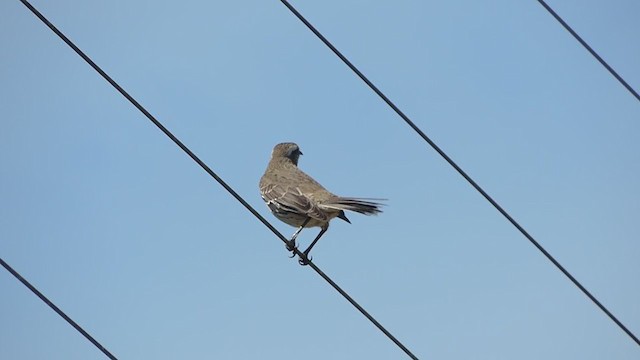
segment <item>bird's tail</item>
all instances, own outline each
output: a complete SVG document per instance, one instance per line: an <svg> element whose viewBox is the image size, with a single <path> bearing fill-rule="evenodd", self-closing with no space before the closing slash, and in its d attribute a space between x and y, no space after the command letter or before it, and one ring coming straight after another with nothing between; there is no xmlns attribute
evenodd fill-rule
<svg viewBox="0 0 640 360"><path fill-rule="evenodd" d="M322 206L328 208L339 210L347 210L366 215L376 215L382 212L381 207L385 205L378 201L384 201L385 199L357 198L347 197L336 197L326 202L323 202Z"/></svg>

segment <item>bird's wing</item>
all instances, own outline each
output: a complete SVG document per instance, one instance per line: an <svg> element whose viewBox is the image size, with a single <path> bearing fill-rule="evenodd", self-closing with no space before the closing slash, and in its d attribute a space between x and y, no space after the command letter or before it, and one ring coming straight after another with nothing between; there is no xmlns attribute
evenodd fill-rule
<svg viewBox="0 0 640 360"><path fill-rule="evenodd" d="M325 221L329 221L327 214L317 206L313 200L301 192L298 187L287 187L271 184L260 188L263 199L272 211L280 213L292 213L306 215L314 219Z"/></svg>

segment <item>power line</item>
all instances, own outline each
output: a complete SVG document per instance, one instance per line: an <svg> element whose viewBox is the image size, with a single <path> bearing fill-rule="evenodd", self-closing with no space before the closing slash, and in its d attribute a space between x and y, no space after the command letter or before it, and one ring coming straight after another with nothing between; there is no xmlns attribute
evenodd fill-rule
<svg viewBox="0 0 640 360"><path fill-rule="evenodd" d="M389 106L425 141L445 160L471 185L487 200L515 227L550 261L576 286L616 324L630 337L640 346L640 340L623 324L596 298L573 276L540 244L483 189L459 166L432 140L380 90L328 40L303 16L286 0L279 0L337 56L359 77Z"/></svg>
<svg viewBox="0 0 640 360"><path fill-rule="evenodd" d="M222 186L237 200L280 239L286 244L288 240L251 206L220 177L199 158L139 103L71 41L34 7L26 0L20 0L25 6L92 67L96 71L141 112L168 137ZM301 258L319 275L326 281L381 331L412 359L418 359L414 354L386 329L347 293L300 251L295 247L294 252Z"/></svg>
<svg viewBox="0 0 640 360"><path fill-rule="evenodd" d="M59 308L16 271L1 258L0 259L0 264L16 278L26 286L30 290L73 327L101 351L111 360L117 360L117 358L113 355L102 345L96 340L86 331Z"/></svg>
<svg viewBox="0 0 640 360"><path fill-rule="evenodd" d="M576 40L582 44L584 48L588 50L591 55L597 59L622 85L640 102L640 96L619 74L594 50L552 9L546 2L542 0L538 0L539 3L561 24Z"/></svg>

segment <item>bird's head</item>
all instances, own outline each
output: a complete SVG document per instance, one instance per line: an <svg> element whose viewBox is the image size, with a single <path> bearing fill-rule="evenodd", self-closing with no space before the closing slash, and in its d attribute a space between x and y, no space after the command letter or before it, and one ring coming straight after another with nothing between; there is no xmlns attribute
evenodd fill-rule
<svg viewBox="0 0 640 360"><path fill-rule="evenodd" d="M272 159L288 159L297 166L299 157L302 153L298 145L294 143L290 142L282 143L276 145L273 150L272 155Z"/></svg>

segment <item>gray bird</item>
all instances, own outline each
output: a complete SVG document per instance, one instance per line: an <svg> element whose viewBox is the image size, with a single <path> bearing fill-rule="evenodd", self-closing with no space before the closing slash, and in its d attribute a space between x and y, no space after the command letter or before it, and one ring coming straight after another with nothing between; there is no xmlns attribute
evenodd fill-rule
<svg viewBox="0 0 640 360"><path fill-rule="evenodd" d="M290 225L298 228L287 244L287 249L292 252L296 247L295 240L303 228L320 227L320 232L304 252L305 257L309 260L308 254L315 244L328 229L330 220L337 217L349 223L349 219L345 216L344 209L367 215L375 215L381 212L381 203L376 202L384 199L375 199L343 197L332 194L316 181L297 167L299 157L302 153L298 145L290 142L277 144L273 149L271 159L259 184L261 196L273 214L280 220ZM301 265L308 265L307 261L301 257L299 261Z"/></svg>

